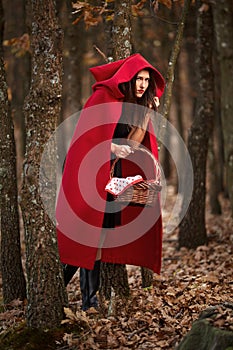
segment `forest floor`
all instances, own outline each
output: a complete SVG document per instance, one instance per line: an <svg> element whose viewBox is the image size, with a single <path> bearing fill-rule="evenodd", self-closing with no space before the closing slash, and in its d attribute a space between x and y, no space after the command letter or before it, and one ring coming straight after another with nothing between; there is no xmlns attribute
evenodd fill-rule
<svg viewBox="0 0 233 350"><path fill-rule="evenodd" d="M19 332L25 324L25 307L22 302L14 301L9 309L1 308L0 319L0 350L38 350L57 349L61 350L76 349L117 349L121 350L130 349L137 349L170 350L175 349L183 337L191 328L192 324L199 316L202 311L212 306L233 302L233 220L230 212L229 201L220 197L223 214L218 216L210 214L207 203L206 223L208 234L208 244L199 247L195 250L188 250L184 248L177 250L178 234L177 229L170 233L164 234L163 251L163 263L161 275L154 275L153 287L146 289L141 288L141 275L140 268L132 266L127 266L131 292L131 296L127 301L115 300L110 306L108 302L103 302L99 311L92 309L85 313L80 311L80 303L79 276L78 272L68 287L69 307L66 311L65 327L63 332L57 333L57 338L53 339L53 344L47 341L47 346L32 344L29 335L24 337L24 342L17 345L12 342L9 346L5 345L10 334ZM214 323L214 326L233 331L233 317L232 313L220 312ZM164 220L169 214L169 206L164 213Z"/></svg>

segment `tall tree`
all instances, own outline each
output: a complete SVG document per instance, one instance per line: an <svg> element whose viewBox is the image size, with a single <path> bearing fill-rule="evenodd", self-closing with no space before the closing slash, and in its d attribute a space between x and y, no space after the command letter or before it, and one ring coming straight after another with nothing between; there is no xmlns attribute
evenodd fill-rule
<svg viewBox="0 0 233 350"><path fill-rule="evenodd" d="M4 51L4 55L7 62L7 79L8 87L11 92L11 108L15 131L17 155L18 175L20 179L22 163L25 151L25 126L23 108L24 99L28 92L30 80L30 55L27 49L29 44L29 39L26 30L26 11L25 7L26 3L24 0L11 0L9 1L3 0L3 4L5 15L5 21L6 19L4 34L4 42L7 47ZM15 8L17 8L17 16L15 16Z"/></svg>
<svg viewBox="0 0 233 350"><path fill-rule="evenodd" d="M233 73L233 67L232 63L233 53L233 45L232 41L233 33L233 5L232 1L220 0L213 3L214 16L214 26L216 37L219 64L220 68L221 102L221 114L223 130L226 177L226 186L230 199L232 214L233 217L233 136L233 117L232 119L233 101L232 97L233 91L233 82L231 78Z"/></svg>
<svg viewBox="0 0 233 350"><path fill-rule="evenodd" d="M84 25L82 21L75 25L72 23L74 19L72 12L72 1L65 1L67 2L61 1L57 1L59 13L60 22L64 32L63 64L64 70L63 84L62 99L62 106L61 121L80 111L82 104L81 98L82 96L82 86L81 82L82 78L83 64L82 66L84 51L84 40L82 40L84 36Z"/></svg>
<svg viewBox="0 0 233 350"><path fill-rule="evenodd" d="M216 215L220 215L222 212L221 204L219 195L226 189L224 182L224 149L223 132L221 116L221 98L220 79L215 79L214 90L214 128L212 137L209 144L208 165L209 188L208 190L210 210L212 214ZM216 37L215 37L213 57L213 69L216 78L221 76L216 41Z"/></svg>
<svg viewBox="0 0 233 350"><path fill-rule="evenodd" d="M105 39L104 41L106 46L105 48L105 52L107 57L112 57L113 53L113 46L112 33L113 35L112 28L114 16L114 7L115 5L113 1L111 2L107 2L106 5L106 10L103 14L103 25L105 37Z"/></svg>
<svg viewBox="0 0 233 350"><path fill-rule="evenodd" d="M3 293L4 303L8 303L15 299L19 299L23 300L26 296L26 285L23 271L21 258L20 235L17 182L16 169L16 155L13 124L12 122L10 104L8 100L6 77L4 67L2 43L4 20L2 3L0 0L0 17L1 21L0 26L0 117L1 121L0 140L0 203L1 225L1 268L3 287Z"/></svg>
<svg viewBox="0 0 233 350"><path fill-rule="evenodd" d="M115 60L122 59L128 57L132 52L131 24L131 0L126 0L122 1L118 0L115 0L114 11L114 19L112 25L111 31L112 45L113 51L110 55ZM119 296L129 296L129 289L126 266L121 264L102 263L101 276L101 292L108 298L110 298L112 290Z"/></svg>
<svg viewBox="0 0 233 350"><path fill-rule="evenodd" d="M58 254L55 225L44 208L40 194L40 179L39 175L42 153L46 143L56 128L57 122L61 109L61 102L62 50L62 32L58 25L55 7L55 1L51 0L36 1L31 0L31 40L32 62L32 73L30 90L25 102L24 108L26 119L27 141L26 153L23 173L22 206L25 230L26 252L26 266L28 285L28 298L27 319L29 327L42 328L50 328L58 326L63 316L63 307L68 303ZM56 178L56 171L55 162L56 150L54 145L49 156L51 163L47 174L47 180L42 184L43 198L51 202L51 206L55 208Z"/></svg>
<svg viewBox="0 0 233 350"><path fill-rule="evenodd" d="M214 85L212 63L213 41L213 21L211 8L205 4L201 4L201 0L196 0L197 20L197 51L196 70L198 74L198 82L197 103L195 117L190 130L188 138L188 149L193 166L194 178L194 187L191 201L188 210L179 227L179 246L182 247L194 248L207 242L207 236L205 222L206 181L206 165L209 139L212 133L213 125L214 105L213 101L214 97ZM189 186L189 177L187 173L186 180L186 186Z"/></svg>

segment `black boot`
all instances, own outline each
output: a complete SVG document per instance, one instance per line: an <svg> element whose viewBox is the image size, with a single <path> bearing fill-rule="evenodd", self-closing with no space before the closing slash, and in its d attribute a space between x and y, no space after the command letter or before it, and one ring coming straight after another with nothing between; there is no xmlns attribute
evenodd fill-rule
<svg viewBox="0 0 233 350"><path fill-rule="evenodd" d="M96 294L99 289L100 281L100 260L97 260L95 263L94 268L93 270L89 270L89 295L90 307L94 307L97 308L98 306L98 300Z"/></svg>
<svg viewBox="0 0 233 350"><path fill-rule="evenodd" d="M99 260L95 262L94 268L93 270L89 270L84 268L80 268L80 287L82 295L82 310L86 311L88 309L91 307L98 307L98 302L96 294L99 288L100 264L100 260Z"/></svg>
<svg viewBox="0 0 233 350"><path fill-rule="evenodd" d="M62 264L63 267L64 279L65 286L67 286L70 281L76 272L78 268L78 267L72 265L66 264Z"/></svg>

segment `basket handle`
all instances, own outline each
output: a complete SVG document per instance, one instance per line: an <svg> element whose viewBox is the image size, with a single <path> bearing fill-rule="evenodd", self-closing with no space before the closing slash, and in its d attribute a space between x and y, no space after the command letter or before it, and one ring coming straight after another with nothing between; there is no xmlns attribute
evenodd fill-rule
<svg viewBox="0 0 233 350"><path fill-rule="evenodd" d="M159 179L160 179L161 172L160 169L158 162L152 153L145 148L139 147L132 147L134 150L141 151L149 155L152 159L154 163L156 170L156 180ZM119 159L122 159L118 157L113 161L110 172L110 178L111 180L114 174L114 171L115 165Z"/></svg>

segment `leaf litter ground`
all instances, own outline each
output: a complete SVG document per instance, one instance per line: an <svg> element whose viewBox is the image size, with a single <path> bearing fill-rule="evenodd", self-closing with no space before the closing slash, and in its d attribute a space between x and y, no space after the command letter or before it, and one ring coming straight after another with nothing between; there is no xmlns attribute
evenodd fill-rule
<svg viewBox="0 0 233 350"><path fill-rule="evenodd" d="M141 288L141 275L140 268L132 266L127 266L131 293L131 297L127 300L119 300L115 298L110 302L102 300L99 311L92 309L85 313L80 311L81 299L79 287L79 274L77 273L68 287L69 307L65 311L66 316L63 325L76 325L79 329L78 333L69 328L54 343L53 349L65 350L70 349L118 349L122 350L129 349L135 349L139 350L146 349L175 349L183 337L191 328L193 321L197 320L201 312L213 306L218 306L215 319L212 321L214 326L228 330L233 331L233 319L232 308L225 308L224 305L232 305L233 285L233 223L228 200L221 198L222 210L223 214L219 216L210 215L207 207L206 220L209 241L207 245L199 247L195 250L188 250L184 248L177 250L177 229L168 234L164 233L163 252L163 264L161 275L154 275L153 287L146 289ZM0 334L6 334L11 330L25 321L25 308L22 302L14 301L9 309L2 308L0 315ZM169 214L169 205L164 212L164 222Z"/></svg>

